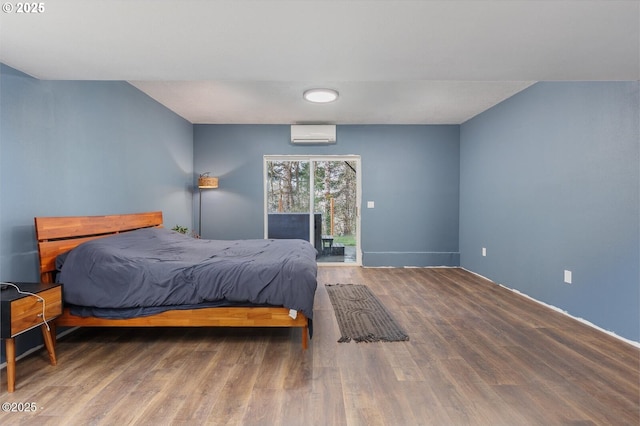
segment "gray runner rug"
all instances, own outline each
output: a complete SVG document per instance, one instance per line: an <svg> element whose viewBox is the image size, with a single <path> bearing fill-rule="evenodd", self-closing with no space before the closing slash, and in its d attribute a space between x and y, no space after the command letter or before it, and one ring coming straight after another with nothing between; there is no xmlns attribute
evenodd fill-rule
<svg viewBox="0 0 640 426"><path fill-rule="evenodd" d="M326 284L325 286L329 295L342 336L337 342L349 342L353 340L357 342L374 342L383 341L388 342L409 340L408 336L398 325L378 298L365 285L347 284Z"/></svg>

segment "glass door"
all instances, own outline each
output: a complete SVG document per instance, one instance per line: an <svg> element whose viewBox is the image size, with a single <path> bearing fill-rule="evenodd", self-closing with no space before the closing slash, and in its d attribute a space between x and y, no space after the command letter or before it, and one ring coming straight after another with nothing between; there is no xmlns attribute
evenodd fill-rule
<svg viewBox="0 0 640 426"><path fill-rule="evenodd" d="M359 224L360 180L358 173L360 160L358 156L326 156L322 157L300 156L265 156L265 238L298 238L310 241L316 249L318 262L323 262L361 264Z"/></svg>
<svg viewBox="0 0 640 426"><path fill-rule="evenodd" d="M356 263L358 221L357 198L357 181L356 162L345 160L321 160L314 162L314 210L321 213L321 251L318 261L323 262L339 262Z"/></svg>
<svg viewBox="0 0 640 426"><path fill-rule="evenodd" d="M267 173L266 182L267 187L266 194L267 232L267 238L274 239L287 239L291 238L302 239L319 244L320 242L311 231L309 217L312 211L310 194L311 172L311 162L302 160L272 160L266 162L266 169Z"/></svg>

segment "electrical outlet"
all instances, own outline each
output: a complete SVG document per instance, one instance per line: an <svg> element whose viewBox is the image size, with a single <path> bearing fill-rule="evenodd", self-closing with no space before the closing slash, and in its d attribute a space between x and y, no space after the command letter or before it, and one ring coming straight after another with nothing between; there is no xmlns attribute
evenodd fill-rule
<svg viewBox="0 0 640 426"><path fill-rule="evenodd" d="M564 270L564 282L568 284L571 284L572 282L572 272L569 270Z"/></svg>
<svg viewBox="0 0 640 426"><path fill-rule="evenodd" d="M487 256L487 251L486 247L482 247L482 256L485 257Z"/></svg>
<svg viewBox="0 0 640 426"><path fill-rule="evenodd" d="M374 201L367 201L367 208L371 209L376 207L375 206L375 205Z"/></svg>

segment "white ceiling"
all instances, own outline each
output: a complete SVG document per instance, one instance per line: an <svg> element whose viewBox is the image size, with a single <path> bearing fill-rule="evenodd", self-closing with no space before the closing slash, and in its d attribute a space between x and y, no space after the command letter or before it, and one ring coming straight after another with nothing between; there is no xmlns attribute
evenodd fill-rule
<svg viewBox="0 0 640 426"><path fill-rule="evenodd" d="M45 11L36 14L0 13L0 61L37 78L73 80L126 80L193 123L218 123L459 124L540 80L640 80L640 1L586 0L489 1L327 0L252 0L174 0L58 0L43 2ZM338 102L313 106L302 99L303 90L315 87L331 87L341 92Z"/></svg>

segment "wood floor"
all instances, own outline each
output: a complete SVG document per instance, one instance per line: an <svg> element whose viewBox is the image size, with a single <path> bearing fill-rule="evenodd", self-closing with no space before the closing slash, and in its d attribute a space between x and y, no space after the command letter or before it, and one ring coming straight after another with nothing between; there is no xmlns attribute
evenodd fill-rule
<svg viewBox="0 0 640 426"><path fill-rule="evenodd" d="M3 369L0 402L36 403L36 413L0 412L0 424L105 425L145 424L320 425L640 425L639 349L460 269L368 269L331 266L320 268L315 306L314 335L308 351L302 352L299 333L283 329L82 329L59 340L57 347L58 367L50 366L44 349L18 361L16 392L6 393L6 374ZM410 341L393 343L337 343L340 333L325 289L327 283L368 284L410 336Z"/></svg>

